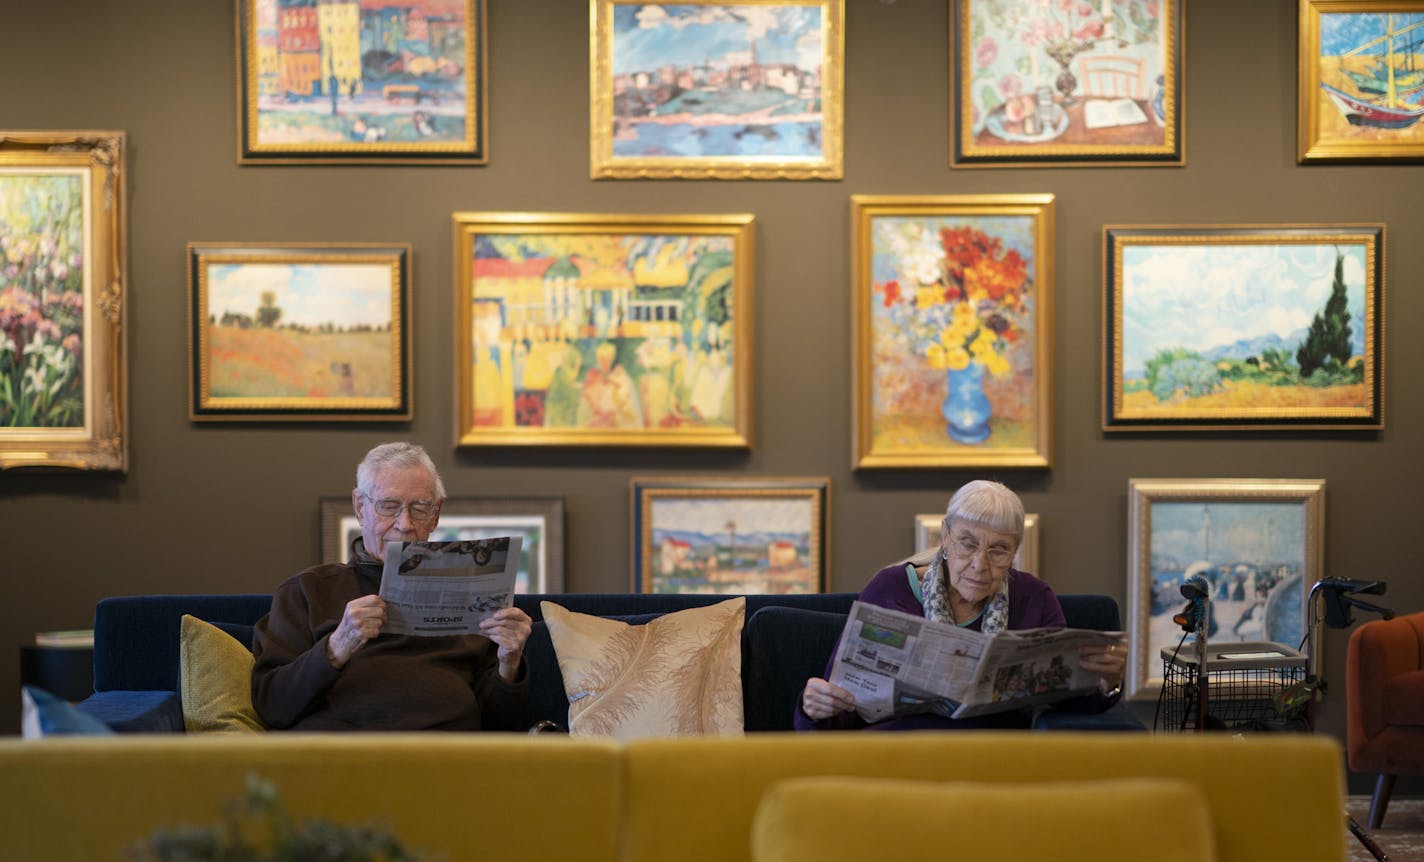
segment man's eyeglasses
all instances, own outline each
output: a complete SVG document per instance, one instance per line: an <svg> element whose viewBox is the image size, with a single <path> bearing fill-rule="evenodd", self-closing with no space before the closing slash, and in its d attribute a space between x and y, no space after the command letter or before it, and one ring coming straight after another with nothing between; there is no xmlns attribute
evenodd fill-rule
<svg viewBox="0 0 1424 862"><path fill-rule="evenodd" d="M408 503L394 499L382 499L376 500L366 497L374 510L383 518L392 519L398 518L403 509L408 511L412 520L425 521L433 517L439 508L433 501L419 500Z"/></svg>
<svg viewBox="0 0 1424 862"><path fill-rule="evenodd" d="M1014 550L998 546L991 546L986 549L982 549L979 542L968 536L963 536L951 542L949 548L954 556L961 559L970 559L976 557L983 550L985 557L989 564L996 566L1008 565L1013 559L1015 554Z"/></svg>

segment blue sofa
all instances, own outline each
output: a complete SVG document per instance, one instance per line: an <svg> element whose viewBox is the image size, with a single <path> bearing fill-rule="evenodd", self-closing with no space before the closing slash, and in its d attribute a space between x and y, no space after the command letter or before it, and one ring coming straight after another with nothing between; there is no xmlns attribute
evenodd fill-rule
<svg viewBox="0 0 1424 862"><path fill-rule="evenodd" d="M126 596L103 599L95 609L94 693L79 706L118 732L182 732L184 728L177 691L179 626L182 615L189 614L212 623L250 646L254 625L270 608L270 594ZM745 728L749 731L789 730L804 680L821 675L843 627L854 593L799 595L749 595L742 644ZM536 621L525 651L530 667L530 722L551 721L566 727L568 706L553 646L538 603L547 599L576 612L643 624L661 614L722 601L725 595L603 594L517 595L515 603ZM1037 716L1036 728L1142 730L1145 726L1120 703L1103 714L1085 714L1049 709ZM1099 595L1060 595L1068 626L1104 630L1119 630L1121 621L1115 600Z"/></svg>

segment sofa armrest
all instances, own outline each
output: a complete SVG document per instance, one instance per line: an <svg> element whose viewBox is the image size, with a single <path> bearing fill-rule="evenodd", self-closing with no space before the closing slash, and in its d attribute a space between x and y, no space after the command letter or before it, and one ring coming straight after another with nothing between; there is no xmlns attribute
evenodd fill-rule
<svg viewBox="0 0 1424 862"><path fill-rule="evenodd" d="M183 733L185 728L179 695L172 691L105 691L96 693L78 704L78 708L101 721L117 733Z"/></svg>

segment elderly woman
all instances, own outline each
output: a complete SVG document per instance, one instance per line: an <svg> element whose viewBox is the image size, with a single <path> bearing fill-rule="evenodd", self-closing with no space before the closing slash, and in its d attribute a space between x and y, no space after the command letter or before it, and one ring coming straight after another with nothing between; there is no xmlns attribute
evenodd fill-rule
<svg viewBox="0 0 1424 862"><path fill-rule="evenodd" d="M1017 495L1002 484L978 479L958 489L947 506L939 547L879 570L859 596L861 601L990 634L1005 630L1066 626L1062 608L1050 585L1030 574L1010 567L1023 535L1024 509ZM855 712L854 694L821 678L811 678L803 690L795 719L796 729L912 729L972 727L1028 727L1030 717L1020 710L958 720L928 713L897 716L868 726ZM1085 669L1100 675L1100 692L1060 705L1067 708L1098 712L1112 705L1120 689L1126 659L1122 645L1081 647L1079 660Z"/></svg>

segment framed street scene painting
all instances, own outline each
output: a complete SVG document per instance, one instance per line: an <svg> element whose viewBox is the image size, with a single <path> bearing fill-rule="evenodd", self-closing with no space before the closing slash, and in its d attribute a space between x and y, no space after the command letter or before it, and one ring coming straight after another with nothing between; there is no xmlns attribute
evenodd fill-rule
<svg viewBox="0 0 1424 862"><path fill-rule="evenodd" d="M525 446L530 445L748 448L751 440L751 301L753 218L749 215L697 216L640 216L510 213L456 213L453 220L456 267L457 431L459 445Z"/></svg>
<svg viewBox="0 0 1424 862"><path fill-rule="evenodd" d="M1384 226L1367 224L1332 226L1104 226L1104 431L1289 429L1304 428L1375 429L1383 427Z"/></svg>
<svg viewBox="0 0 1424 862"><path fill-rule="evenodd" d="M1049 467L1050 461L1053 196L1044 194L919 197L852 196L852 232L854 443L854 468Z"/></svg>
<svg viewBox="0 0 1424 862"><path fill-rule="evenodd" d="M1338 0L1299 0L1298 153L1299 162L1380 161L1424 161L1424 48L1424 0L1368 0L1353 2Z"/></svg>
<svg viewBox="0 0 1424 862"><path fill-rule="evenodd" d="M634 478L630 481L634 592L651 593L787 594L823 592L828 570L829 478Z"/></svg>
<svg viewBox="0 0 1424 862"><path fill-rule="evenodd" d="M397 164L486 164L488 157L486 102L486 0L237 0L237 19L239 164Z"/></svg>
<svg viewBox="0 0 1424 862"><path fill-rule="evenodd" d="M677 4L591 0L594 17L590 52L592 178L777 179L839 179L843 173L844 0L686 0Z"/></svg>
<svg viewBox="0 0 1424 862"><path fill-rule="evenodd" d="M35 467L123 472L127 466L127 387L125 346L127 287L125 134L117 131L0 131L0 469Z"/></svg>
<svg viewBox="0 0 1424 862"><path fill-rule="evenodd" d="M1179 166L1185 163L1183 105L1183 0L952 0L951 15L951 164L956 167L1070 166L1116 164Z"/></svg>
<svg viewBox="0 0 1424 862"><path fill-rule="evenodd" d="M1015 569L1033 574L1040 578L1048 580L1040 569L1039 558L1039 515L1025 512L1023 536L1011 565ZM943 514L929 513L915 515L915 554L940 545Z"/></svg>
<svg viewBox="0 0 1424 862"><path fill-rule="evenodd" d="M411 419L412 403L409 323L411 246L404 244L332 243L296 244L194 243L188 244L190 373L190 418L194 421L386 421Z"/></svg>

